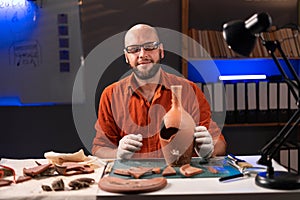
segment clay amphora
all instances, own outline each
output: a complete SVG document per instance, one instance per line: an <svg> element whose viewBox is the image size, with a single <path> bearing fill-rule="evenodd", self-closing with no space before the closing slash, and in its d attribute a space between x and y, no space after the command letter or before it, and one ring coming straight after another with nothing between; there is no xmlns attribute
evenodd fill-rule
<svg viewBox="0 0 300 200"><path fill-rule="evenodd" d="M181 101L182 85L171 85L172 97L172 106L170 110L166 114L163 119L161 130L159 136L163 154L167 165L174 166L181 166L185 164L189 164L191 160L193 150L194 134L195 123L192 117L186 112L182 106Z"/></svg>

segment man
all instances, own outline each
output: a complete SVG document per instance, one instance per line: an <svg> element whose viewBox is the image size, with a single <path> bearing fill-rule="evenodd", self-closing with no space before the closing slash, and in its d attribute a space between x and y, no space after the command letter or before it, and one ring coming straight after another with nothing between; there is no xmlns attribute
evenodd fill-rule
<svg viewBox="0 0 300 200"><path fill-rule="evenodd" d="M125 159L143 157L163 157L158 135L164 114L171 108L171 96L170 85L183 85L182 104L184 108L192 116L195 121L196 126L194 135L195 139L195 153L202 157L207 158L213 156L225 154L226 144L225 140L215 122L211 121L211 114L209 105L202 91L192 82L180 77L165 72L161 67L160 62L164 57L164 52L163 45L160 41L156 29L146 24L137 24L127 31L124 39L125 47L124 52L126 61L132 69L133 73L127 77L107 87L102 93L99 105L98 118L95 127L97 132L93 142L92 154L101 158L110 158Z"/></svg>

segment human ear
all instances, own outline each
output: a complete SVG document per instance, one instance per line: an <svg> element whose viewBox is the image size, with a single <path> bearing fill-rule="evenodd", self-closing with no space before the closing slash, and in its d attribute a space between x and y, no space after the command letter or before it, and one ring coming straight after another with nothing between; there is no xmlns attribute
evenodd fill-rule
<svg viewBox="0 0 300 200"><path fill-rule="evenodd" d="M160 52L160 59L163 59L164 57L164 50L162 49L161 48L159 54Z"/></svg>
<svg viewBox="0 0 300 200"><path fill-rule="evenodd" d="M164 53L163 44L160 44L161 46L159 50L160 50L159 54L160 52L160 58L163 59L164 57Z"/></svg>
<svg viewBox="0 0 300 200"><path fill-rule="evenodd" d="M129 63L129 61L127 57L126 52L124 55L126 63Z"/></svg>

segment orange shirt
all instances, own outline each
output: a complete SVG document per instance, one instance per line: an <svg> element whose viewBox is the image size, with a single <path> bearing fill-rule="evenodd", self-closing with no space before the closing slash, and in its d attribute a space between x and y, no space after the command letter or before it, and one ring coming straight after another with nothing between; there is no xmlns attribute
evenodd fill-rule
<svg viewBox="0 0 300 200"><path fill-rule="evenodd" d="M95 124L95 128L97 132L93 142L92 154L94 154L99 148L104 147L117 148L121 138L128 134L142 134L143 138L143 145L140 151L135 153L133 157L163 157L158 136L163 116L171 107L171 95L170 85L182 85L182 106L193 118L196 125L206 126L213 137L214 142L221 140L225 142L224 138L216 123L211 120L210 106L205 97L204 93L200 90L196 84L186 79L165 72L161 69L161 75L160 82L151 101L147 101L137 90L138 86L136 82L133 74L107 87L102 93L99 105L98 118Z"/></svg>

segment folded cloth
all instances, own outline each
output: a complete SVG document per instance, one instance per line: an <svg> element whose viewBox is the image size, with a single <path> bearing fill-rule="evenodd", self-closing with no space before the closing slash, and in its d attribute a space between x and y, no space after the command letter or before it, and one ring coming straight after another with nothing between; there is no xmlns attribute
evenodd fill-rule
<svg viewBox="0 0 300 200"><path fill-rule="evenodd" d="M84 152L82 149L77 152L73 153L59 153L51 151L49 152L44 153L44 157L49 160L52 164L58 164L60 165L65 162L82 162L90 160L84 153Z"/></svg>
<svg viewBox="0 0 300 200"><path fill-rule="evenodd" d="M97 157L91 156L87 156L85 155L83 150L82 149L77 152L73 153L59 153L51 151L49 152L44 153L44 157L49 160L50 163L57 165L62 165L63 163L70 162L77 162L78 164L89 165L95 169L96 168L97 168L104 164L98 160Z"/></svg>

